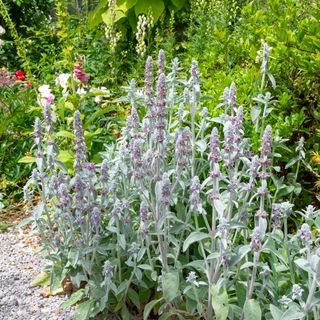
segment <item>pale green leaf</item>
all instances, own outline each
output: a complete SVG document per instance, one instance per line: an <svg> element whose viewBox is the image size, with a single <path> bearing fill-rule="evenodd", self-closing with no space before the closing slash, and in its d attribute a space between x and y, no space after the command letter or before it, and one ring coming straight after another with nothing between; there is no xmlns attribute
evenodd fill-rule
<svg viewBox="0 0 320 320"><path fill-rule="evenodd" d="M179 291L179 274L177 270L168 270L170 271L163 272L162 275L162 279L163 295L167 302L170 302L178 295Z"/></svg>
<svg viewBox="0 0 320 320"><path fill-rule="evenodd" d="M221 288L219 289L216 285L212 285L210 289L211 290L212 300L212 307L214 311L216 320L226 320L229 312L229 307L228 296L226 290Z"/></svg>
<svg viewBox="0 0 320 320"><path fill-rule="evenodd" d="M246 300L243 311L244 313L244 320L260 320L262 315L261 313L261 309L259 304L256 300L252 299L248 299L250 300Z"/></svg>
<svg viewBox="0 0 320 320"><path fill-rule="evenodd" d="M210 235L206 233L195 231L197 232L192 232L186 239L184 242L183 247L183 252L185 252L189 247L192 243L201 241L205 239L210 238Z"/></svg>

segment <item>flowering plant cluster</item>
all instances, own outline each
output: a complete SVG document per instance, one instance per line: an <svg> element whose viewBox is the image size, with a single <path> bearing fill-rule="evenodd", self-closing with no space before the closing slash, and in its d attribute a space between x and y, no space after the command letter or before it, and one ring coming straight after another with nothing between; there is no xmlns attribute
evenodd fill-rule
<svg viewBox="0 0 320 320"><path fill-rule="evenodd" d="M274 158L280 139L268 124L261 134L261 143L258 150L253 150L250 138L245 136L244 127L245 109L237 104L235 83L225 89L222 98L223 114L217 118L210 117L201 97L200 74L196 60L192 62L189 79L179 79L180 68L178 59L173 59L171 71L166 75L165 54L160 50L155 75L153 59L149 57L146 62L144 91L138 89L134 80L130 81L126 96L120 99L131 103L131 113L117 143L106 147L101 165L89 162L81 113L75 110L73 121L74 137L74 155L73 174L69 174L65 167L57 158L59 152L51 112L53 97L50 90L41 90L40 104L43 108L43 122L37 117L34 127L34 150L37 165L24 189L26 198L33 207L33 217L42 238L43 248L53 263L51 270L51 289L53 290L67 278L79 289L70 299L70 304L79 303L75 318L84 320L101 313L106 318L113 314L121 315L121 319L130 319L130 315L143 316L145 320L154 318L167 319L174 316L180 319L276 319L319 318L318 287L320 276L320 250L317 246L317 230L320 226L318 210L311 206L298 214L306 221L295 234L288 234L287 218L294 213L292 204L277 195L280 186L274 173ZM39 193L41 201L35 203L33 192Z"/></svg>

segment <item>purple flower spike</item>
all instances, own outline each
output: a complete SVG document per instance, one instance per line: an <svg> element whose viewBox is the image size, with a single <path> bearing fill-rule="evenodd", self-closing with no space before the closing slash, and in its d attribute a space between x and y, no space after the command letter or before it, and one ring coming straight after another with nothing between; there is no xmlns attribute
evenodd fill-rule
<svg viewBox="0 0 320 320"><path fill-rule="evenodd" d="M234 82L233 81L230 87L229 94L229 103L232 109L232 113L236 108L236 87Z"/></svg>
<svg viewBox="0 0 320 320"><path fill-rule="evenodd" d="M191 84L194 86L199 85L200 79L200 72L198 67L198 63L195 59L194 61L193 59L191 69L190 71L191 75Z"/></svg>
<svg viewBox="0 0 320 320"><path fill-rule="evenodd" d="M108 183L109 179L109 170L108 161L105 159L104 159L101 166L100 173L100 182L103 183Z"/></svg>
<svg viewBox="0 0 320 320"><path fill-rule="evenodd" d="M92 211L90 217L91 224L92 224L94 228L98 228L100 226L101 220L100 212L98 208L96 206Z"/></svg>
<svg viewBox="0 0 320 320"><path fill-rule="evenodd" d="M77 111L74 114L74 126L75 146L74 148L75 154L74 169L77 171L81 169L83 164L83 163L87 161L87 150L84 138L84 132L82 126L82 122L80 117L80 113L81 112Z"/></svg>
<svg viewBox="0 0 320 320"><path fill-rule="evenodd" d="M71 197L67 188L65 184L61 184L58 189L58 201L56 205L56 206L62 210L66 210L70 207L71 203Z"/></svg>
<svg viewBox="0 0 320 320"><path fill-rule="evenodd" d="M140 220L142 223L146 223L148 220L148 210L147 206L143 201L140 205L140 208L139 212L140 216Z"/></svg>
<svg viewBox="0 0 320 320"><path fill-rule="evenodd" d="M189 202L190 200L190 205L193 206L194 210L198 211L199 205L201 205L201 201L200 194L201 187L199 179L196 175L195 177L192 178L190 188L190 195Z"/></svg>
<svg viewBox="0 0 320 320"><path fill-rule="evenodd" d="M275 229L281 229L281 223L282 215L281 208L281 204L273 204L272 207L272 221Z"/></svg>
<svg viewBox="0 0 320 320"><path fill-rule="evenodd" d="M312 236L311 230L309 225L306 223L304 223L301 228L300 233L300 237L303 242L307 244L309 244L311 242Z"/></svg>
<svg viewBox="0 0 320 320"><path fill-rule="evenodd" d="M270 154L272 149L272 129L270 125L268 125L265 130L264 133L262 141L262 144L260 150L261 154L266 156Z"/></svg>
<svg viewBox="0 0 320 320"><path fill-rule="evenodd" d="M167 115L166 106L166 79L164 74L162 73L159 78L157 82L157 90L156 111L155 136L156 141L160 143L163 143L165 139L166 119Z"/></svg>
<svg viewBox="0 0 320 320"><path fill-rule="evenodd" d="M33 133L34 141L36 145L40 145L41 143L41 139L43 135L41 126L42 127L40 119L38 117L35 119L34 126L34 131Z"/></svg>
<svg viewBox="0 0 320 320"><path fill-rule="evenodd" d="M161 184L161 203L164 205L168 205L170 204L171 188L171 183L169 178L167 174L164 174L163 177Z"/></svg>
<svg viewBox="0 0 320 320"><path fill-rule="evenodd" d="M260 235L258 231L255 231L252 236L250 245L251 249L257 252L260 251L262 246L261 239Z"/></svg>
<svg viewBox="0 0 320 320"><path fill-rule="evenodd" d="M186 127L176 140L175 145L175 153L177 164L177 168L181 170L185 169L185 168L188 163L189 156L192 152L191 147L191 137L190 128Z"/></svg>
<svg viewBox="0 0 320 320"><path fill-rule="evenodd" d="M159 52L158 57L158 78L160 78L161 74L164 73L165 59L165 55L164 50L161 49Z"/></svg>
<svg viewBox="0 0 320 320"><path fill-rule="evenodd" d="M210 142L210 147L209 160L213 162L214 163L218 163L218 162L220 158L220 148L219 150L220 144L220 140L218 130L216 127L214 127L211 133Z"/></svg>
<svg viewBox="0 0 320 320"><path fill-rule="evenodd" d="M43 108L43 115L46 126L46 130L47 132L51 132L52 130L52 117L50 109L50 107L49 105L45 105Z"/></svg>
<svg viewBox="0 0 320 320"><path fill-rule="evenodd" d="M152 113L153 110L153 103L154 105L153 98L153 63L152 58L153 57L149 56L146 63L145 68L145 93L146 99L145 97L145 102L148 108Z"/></svg>

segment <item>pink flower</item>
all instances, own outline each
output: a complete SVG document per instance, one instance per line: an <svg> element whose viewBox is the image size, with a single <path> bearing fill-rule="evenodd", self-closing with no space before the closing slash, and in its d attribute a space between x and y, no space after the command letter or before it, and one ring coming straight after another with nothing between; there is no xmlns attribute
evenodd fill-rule
<svg viewBox="0 0 320 320"><path fill-rule="evenodd" d="M90 78L90 76L86 73L84 71L82 65L78 63L79 64L75 64L73 72L74 78L80 81L85 85L87 84Z"/></svg>

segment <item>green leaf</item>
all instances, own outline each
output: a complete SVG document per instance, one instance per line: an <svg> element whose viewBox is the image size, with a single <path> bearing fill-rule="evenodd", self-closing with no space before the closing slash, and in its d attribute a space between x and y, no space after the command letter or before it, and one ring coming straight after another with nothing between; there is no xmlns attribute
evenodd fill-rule
<svg viewBox="0 0 320 320"><path fill-rule="evenodd" d="M162 298L161 298L157 300L153 300L148 303L145 307L144 309L143 320L149 320L149 315L154 307L155 307L157 303L161 302L164 299Z"/></svg>
<svg viewBox="0 0 320 320"><path fill-rule="evenodd" d="M259 304L256 300L252 299L248 299L250 300L246 300L243 310L244 314L244 320L260 320L261 318L261 309Z"/></svg>
<svg viewBox="0 0 320 320"><path fill-rule="evenodd" d="M177 11L181 9L185 6L185 0L171 0L171 1L176 8L176 12Z"/></svg>
<svg viewBox="0 0 320 320"><path fill-rule="evenodd" d="M135 6L138 1L139 0L118 0L117 3L117 9L123 11L125 13L134 6Z"/></svg>
<svg viewBox="0 0 320 320"><path fill-rule="evenodd" d="M128 290L128 295L131 301L134 303L138 310L140 310L140 299L138 293L136 291L129 287Z"/></svg>
<svg viewBox="0 0 320 320"><path fill-rule="evenodd" d="M305 315L304 314L299 308L297 305L293 305L289 307L289 309L284 312L281 318L281 320L292 320L303 319Z"/></svg>
<svg viewBox="0 0 320 320"><path fill-rule="evenodd" d="M112 22L110 11L109 9L101 15L103 21L107 26L111 26ZM119 10L116 10L115 15L114 23L115 22L116 22L122 19L122 18L126 18L126 16L123 11Z"/></svg>
<svg viewBox="0 0 320 320"><path fill-rule="evenodd" d="M186 239L184 242L183 247L183 252L185 252L189 247L192 243L201 241L205 239L210 238L210 235L206 233L195 231L197 232L192 232Z"/></svg>
<svg viewBox="0 0 320 320"><path fill-rule="evenodd" d="M74 138L74 134L71 132L64 130L60 130L62 131L57 132L57 136L59 137L63 137L68 138L73 140Z"/></svg>
<svg viewBox="0 0 320 320"><path fill-rule="evenodd" d="M36 158L32 156L25 156L21 158L18 160L18 163L34 163L36 162Z"/></svg>
<svg viewBox="0 0 320 320"><path fill-rule="evenodd" d="M84 294L84 289L79 289L79 290L73 293L68 300L67 300L61 304L61 308L68 308L75 304L83 298Z"/></svg>
<svg viewBox="0 0 320 320"><path fill-rule="evenodd" d="M73 163L74 159L72 154L69 151L65 150L61 150L57 158L58 161L60 161L65 164L69 163Z"/></svg>
<svg viewBox="0 0 320 320"><path fill-rule="evenodd" d="M32 287L41 286L45 286L50 285L50 274L46 272L41 272L35 279L31 284Z"/></svg>
<svg viewBox="0 0 320 320"><path fill-rule="evenodd" d="M89 300L79 304L74 314L74 320L88 320L91 314L91 310L94 305L94 300Z"/></svg>
<svg viewBox="0 0 320 320"><path fill-rule="evenodd" d="M220 289L215 285L213 284L210 289L211 290L212 300L212 307L214 311L216 317L214 318L217 320L226 320L228 316L229 308L228 296L226 290L221 288Z"/></svg>
<svg viewBox="0 0 320 320"><path fill-rule="evenodd" d="M163 12L165 8L164 4L162 0L138 0L137 4L135 6L135 12L137 17L141 14L145 14L146 15L151 11L155 24Z"/></svg>
<svg viewBox="0 0 320 320"><path fill-rule="evenodd" d="M130 314L128 309L124 304L121 311L122 320L130 320Z"/></svg>
<svg viewBox="0 0 320 320"><path fill-rule="evenodd" d="M170 312L167 312L163 314L159 317L159 320L166 320L170 317L174 315L174 314Z"/></svg>
<svg viewBox="0 0 320 320"><path fill-rule="evenodd" d="M17 226L18 228L22 228L27 225L33 222L34 220L34 219L31 215L31 217L26 218L19 222Z"/></svg>
<svg viewBox="0 0 320 320"><path fill-rule="evenodd" d="M163 272L162 275L162 279L163 295L167 302L170 302L178 295L179 291L179 282L180 284L179 278L179 274L177 270L168 270L170 271Z"/></svg>
<svg viewBox="0 0 320 320"><path fill-rule="evenodd" d="M272 304L270 304L270 311L273 318L273 320L280 320L282 316L283 312L278 308Z"/></svg>

